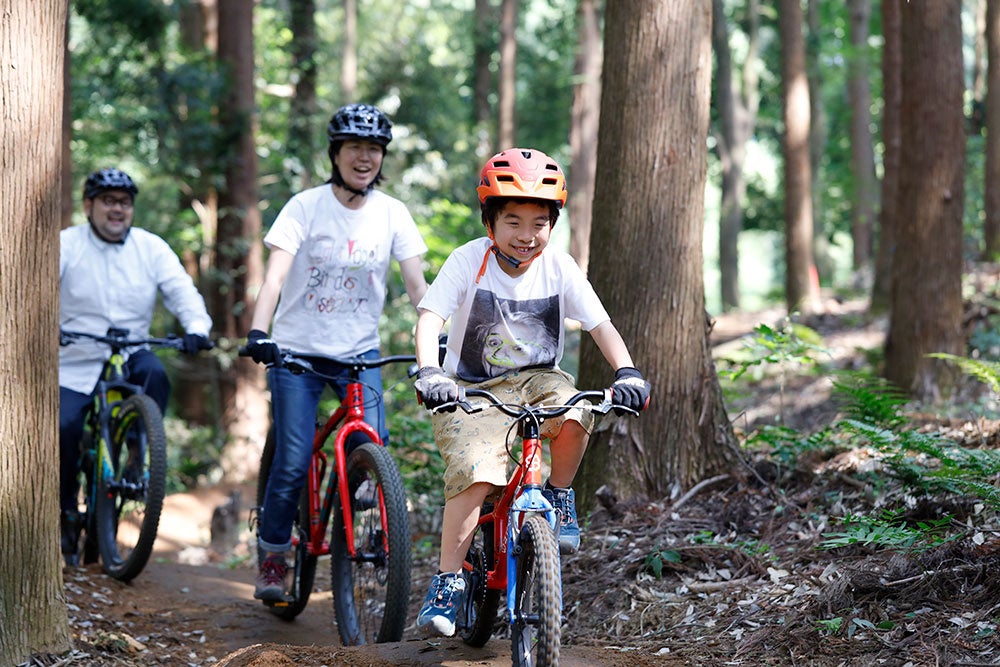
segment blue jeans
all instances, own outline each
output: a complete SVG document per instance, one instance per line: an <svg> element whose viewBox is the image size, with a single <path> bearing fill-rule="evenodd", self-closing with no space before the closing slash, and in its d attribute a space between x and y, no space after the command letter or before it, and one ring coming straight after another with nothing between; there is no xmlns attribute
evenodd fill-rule
<svg viewBox="0 0 1000 667"><path fill-rule="evenodd" d="M85 394L60 386L60 508L64 511L77 511L80 465L80 444L83 434L85 413L93 402L93 393ZM126 362L126 376L130 383L143 386L147 395L153 399L164 413L171 390L169 380L162 364L156 355L150 350L138 350L130 354Z"/></svg>
<svg viewBox="0 0 1000 667"><path fill-rule="evenodd" d="M270 470L258 526L258 545L267 552L285 552L291 548L291 527L298 510L301 493L305 483L312 456L318 406L322 392L327 385L331 386L340 399L344 398L346 382L349 376L347 369L317 360L312 363L315 369L325 375L339 377L342 381L332 381L307 373L296 375L284 368L272 368L269 372L275 445L275 451ZM385 421L385 411L382 402L382 376L380 368L367 369L360 374L365 410L365 421L375 428L384 443L388 445L389 436ZM358 356L368 359L378 358L379 350L372 350Z"/></svg>

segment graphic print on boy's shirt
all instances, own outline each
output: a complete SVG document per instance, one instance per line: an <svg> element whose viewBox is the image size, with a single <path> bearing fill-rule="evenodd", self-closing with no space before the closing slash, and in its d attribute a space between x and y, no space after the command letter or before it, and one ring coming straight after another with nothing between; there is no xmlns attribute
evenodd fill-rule
<svg viewBox="0 0 1000 667"><path fill-rule="evenodd" d="M343 259L338 261L337 240L326 237L316 239L307 252L311 263L307 268L306 290L303 296L305 311L314 316L334 315L340 313L354 314L365 311L367 305L372 303L375 286L373 275L378 263L376 249L355 239L348 239L339 250Z"/></svg>
<svg viewBox="0 0 1000 667"><path fill-rule="evenodd" d="M509 371L530 367L553 367L557 360L561 320L558 296L520 301L500 298L488 290L480 289L475 293L466 328L457 370L458 376L468 381L477 382L499 376Z"/></svg>

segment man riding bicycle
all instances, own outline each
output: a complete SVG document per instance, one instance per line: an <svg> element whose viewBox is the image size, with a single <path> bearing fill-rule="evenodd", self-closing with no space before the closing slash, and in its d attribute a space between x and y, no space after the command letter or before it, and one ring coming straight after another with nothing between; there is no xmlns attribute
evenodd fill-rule
<svg viewBox="0 0 1000 667"><path fill-rule="evenodd" d="M60 232L60 328L101 335L111 326L128 330L133 337L148 337L158 293L162 295L165 307L178 318L185 331L183 350L190 355L211 347L208 337L212 323L201 295L170 246L160 237L148 231L132 227L137 186L129 175L115 168L106 168L89 175L83 189L83 208L89 224L71 227ZM60 348L59 365L60 403L60 500L62 533L61 548L67 566L78 564L77 543L80 527L78 510L79 444L83 435L84 419L108 351L105 345L80 340L76 344ZM171 390L164 366L150 349L138 349L128 354L126 365L130 381L145 388L146 393L164 410Z"/></svg>

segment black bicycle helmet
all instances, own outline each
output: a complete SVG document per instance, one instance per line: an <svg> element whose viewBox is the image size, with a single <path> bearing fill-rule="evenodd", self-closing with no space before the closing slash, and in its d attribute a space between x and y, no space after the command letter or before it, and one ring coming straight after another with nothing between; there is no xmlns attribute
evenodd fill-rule
<svg viewBox="0 0 1000 667"><path fill-rule="evenodd" d="M122 190L127 192L134 198L138 192L138 188L130 176L117 168L105 168L91 174L86 180L83 191L83 199L92 199L103 192L111 190Z"/></svg>
<svg viewBox="0 0 1000 667"><path fill-rule="evenodd" d="M335 112L328 125L328 138L330 143L351 139L367 139L385 147L392 141L391 121L376 107L366 104L351 104L342 107Z"/></svg>

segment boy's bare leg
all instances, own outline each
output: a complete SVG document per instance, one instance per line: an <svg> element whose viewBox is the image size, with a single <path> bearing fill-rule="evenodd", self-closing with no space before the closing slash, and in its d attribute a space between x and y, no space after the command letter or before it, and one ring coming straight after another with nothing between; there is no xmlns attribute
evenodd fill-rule
<svg viewBox="0 0 1000 667"><path fill-rule="evenodd" d="M479 482L446 501L443 514L439 568L441 572L459 572L465 559L479 515L480 508L492 487L490 483Z"/></svg>
<svg viewBox="0 0 1000 667"><path fill-rule="evenodd" d="M550 442L551 470L549 481L552 486L563 488L567 488L571 486L579 467L586 449L588 438L588 434L579 422L567 419L563 424L558 434Z"/></svg>

